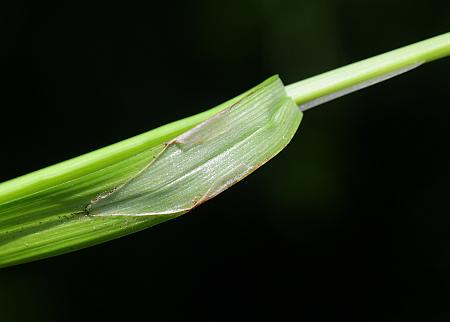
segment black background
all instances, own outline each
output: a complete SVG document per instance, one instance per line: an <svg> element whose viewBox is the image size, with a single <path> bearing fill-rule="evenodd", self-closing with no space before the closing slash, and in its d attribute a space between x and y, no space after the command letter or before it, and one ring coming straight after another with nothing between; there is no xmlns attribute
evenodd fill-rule
<svg viewBox="0 0 450 322"><path fill-rule="evenodd" d="M450 61L444 59L424 66L405 75L308 111L294 140L277 158L235 187L183 217L130 236L73 253L0 270L0 321L104 321L114 319L148 321L230 321L268 318L273 321L450 321L450 173L449 169ZM248 89L277 72L286 84L448 31L450 19L450 1L390 1L322 0L298 1L187 1L182 2L124 1L1 2L1 134L2 142L0 182L121 140L211 107Z"/></svg>

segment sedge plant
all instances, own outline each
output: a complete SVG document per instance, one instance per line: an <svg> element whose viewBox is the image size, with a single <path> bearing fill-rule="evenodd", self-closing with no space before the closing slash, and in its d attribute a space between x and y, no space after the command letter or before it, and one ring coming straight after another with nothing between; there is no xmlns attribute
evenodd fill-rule
<svg viewBox="0 0 450 322"><path fill-rule="evenodd" d="M441 35L286 86L282 82L278 76L273 76L246 92L216 107L196 115L171 123L118 143L0 184L0 267L8 266L60 254L90 246L144 229L182 215L225 190L267 162L287 145L299 127L304 111L328 101L408 71L425 63L450 55L450 33Z"/></svg>

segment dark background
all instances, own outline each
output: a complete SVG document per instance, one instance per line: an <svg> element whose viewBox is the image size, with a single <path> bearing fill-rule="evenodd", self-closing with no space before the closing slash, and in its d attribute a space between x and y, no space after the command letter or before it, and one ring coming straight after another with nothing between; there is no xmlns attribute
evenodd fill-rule
<svg viewBox="0 0 450 322"><path fill-rule="evenodd" d="M308 111L294 140L278 157L241 183L187 215L139 233L70 254L0 270L0 321L105 321L117 318L126 321L231 321L268 318L273 321L450 321L450 165L449 143L450 97L449 93L450 59L444 59L424 66L405 75ZM450 19L450 1L392 1L320 0L298 1L186 1L182 2L120 1L1 2L1 94L0 99L2 148L0 182L125 139L171 121L200 112L238 94L278 72L286 84L448 31Z"/></svg>

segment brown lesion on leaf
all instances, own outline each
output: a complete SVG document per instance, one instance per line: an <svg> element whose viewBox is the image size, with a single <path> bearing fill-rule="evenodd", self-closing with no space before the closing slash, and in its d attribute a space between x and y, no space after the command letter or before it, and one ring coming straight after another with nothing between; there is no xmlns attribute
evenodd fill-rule
<svg viewBox="0 0 450 322"><path fill-rule="evenodd" d="M229 106L218 112L206 120L197 125L189 130L179 135L175 138L165 143L164 142L165 148L167 148L173 145L177 145L182 151L184 147L189 147L195 144L202 144L204 140L208 139L210 136L204 136L198 135L199 131L206 126L210 125L212 123L219 121L235 107L239 105L243 100L253 95L257 91L251 91L235 102Z"/></svg>
<svg viewBox="0 0 450 322"><path fill-rule="evenodd" d="M197 197L192 199L193 204L192 205L189 209L188 211L190 211L204 203L213 197L214 196L210 196L207 192L205 195L199 198Z"/></svg>
<svg viewBox="0 0 450 322"><path fill-rule="evenodd" d="M103 192L99 194L94 198L86 205L81 213L83 213L86 215L90 215L90 211L93 205L100 201L101 200L106 198L112 194L117 190L118 190L120 186L117 186L105 192Z"/></svg>
<svg viewBox="0 0 450 322"><path fill-rule="evenodd" d="M232 173L232 174L228 176L224 176L212 184L206 193L201 197L196 197L192 199L192 205L188 211L189 211L197 207L216 196L225 190L229 188L253 172L262 165L262 163L255 166L249 166L245 164L240 165L245 168L241 171L236 171Z"/></svg>

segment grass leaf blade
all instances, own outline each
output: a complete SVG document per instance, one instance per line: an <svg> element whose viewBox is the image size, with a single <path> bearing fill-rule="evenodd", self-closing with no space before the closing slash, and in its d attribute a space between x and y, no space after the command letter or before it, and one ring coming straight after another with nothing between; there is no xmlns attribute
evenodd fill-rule
<svg viewBox="0 0 450 322"><path fill-rule="evenodd" d="M279 78L274 76L251 90L213 109L187 119L179 121L111 146L4 183L0 185L0 267L26 262L75 250L135 232L176 217L193 207L179 211L168 211L150 216L141 216L135 211L127 216L102 216L103 212L99 210L100 203L90 201L100 194L109 198L96 198L100 200L109 201L115 194L108 191L140 177L139 175L152 168L153 161L166 153L170 148L163 143L174 139L183 140L195 137L195 147L202 147L202 141L209 141L208 149L221 144L229 145L229 137L219 134L225 123L231 126L241 139L245 141L249 132L243 129L247 124L239 121L247 113L253 112L253 119L258 120L252 131L267 127L280 130L271 132L266 130L266 136L256 138L257 143L261 141L270 145L265 149L257 148L251 156L254 168L280 151L288 142L297 129L302 115L295 104L287 95ZM196 199L195 186L183 185L186 191L185 200ZM195 161L200 165L220 150L208 155L199 155ZM230 168L237 167L241 156L248 155L244 153L236 153L236 158ZM281 136L279 141L273 146L267 135L273 136L277 135ZM212 116L226 109L233 112L221 114L228 116L224 118ZM170 191L157 196L162 200L169 200ZM189 130L201 123L207 131ZM220 187L213 189L215 195L224 189ZM183 172L176 172L175 176L183 177ZM166 167L166 171L175 171L176 168ZM142 191L147 192L146 185L141 185ZM120 200L119 206L124 208L124 200ZM242 177L237 174L233 183ZM138 207L146 200L138 200ZM178 164L183 164L185 159L181 158ZM242 151L243 147L238 146L236 151ZM221 119L216 125L212 120ZM158 180L162 180L164 176L159 176ZM156 201L150 197L150 203ZM210 186L214 187L216 180ZM234 138L234 143L239 141Z"/></svg>

